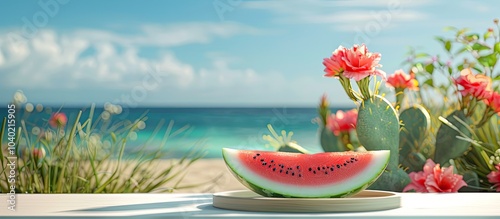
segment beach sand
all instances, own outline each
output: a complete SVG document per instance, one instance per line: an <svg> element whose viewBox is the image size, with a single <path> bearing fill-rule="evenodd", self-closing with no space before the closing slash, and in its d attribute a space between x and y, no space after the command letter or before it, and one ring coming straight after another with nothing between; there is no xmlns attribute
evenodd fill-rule
<svg viewBox="0 0 500 219"><path fill-rule="evenodd" d="M173 191L175 193L211 193L225 191L237 190L246 189L231 173L226 166L223 159L200 159L192 164L187 170L188 171L185 177L182 181L182 185L199 184L197 183L208 182L204 185L192 188L181 189ZM210 183L209 181L215 181Z"/></svg>

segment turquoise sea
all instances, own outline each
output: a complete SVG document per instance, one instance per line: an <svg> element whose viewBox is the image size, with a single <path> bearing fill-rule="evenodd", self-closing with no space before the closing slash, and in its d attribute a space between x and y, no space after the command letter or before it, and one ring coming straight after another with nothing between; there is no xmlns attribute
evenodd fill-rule
<svg viewBox="0 0 500 219"><path fill-rule="evenodd" d="M104 113L104 117L110 116L109 123L105 128L110 128L114 124L125 121L134 121L146 115L145 125L127 140L126 152L133 156L133 149L145 145L147 150L155 150L161 143L168 125L172 120L173 124L173 130L184 130L177 135L169 138L164 149L172 152L171 157L180 157L195 145L200 145L208 154L204 157L211 158L221 157L221 148L226 147L241 149L256 149L271 150L265 147L267 141L263 140L262 136L270 133L267 128L267 124L271 124L279 134L281 130L294 131L292 139L302 146L314 152L321 150L318 137L318 126L314 121L317 116L317 108L288 108L284 107L256 108L167 108L154 107L152 108L123 108L119 114L110 114ZM90 111L90 107L44 107L39 113L35 108L31 113L24 110L18 110L17 123L21 120L25 120L27 131L37 133L41 130L49 128L47 122L51 112L60 111L68 114L68 125L73 124L78 113L81 109L82 113L81 123L87 119ZM103 119L98 117L103 116L104 108L95 108L94 121L99 118L102 125ZM3 107L1 117L5 116L7 109ZM65 131L70 131L67 126Z"/></svg>

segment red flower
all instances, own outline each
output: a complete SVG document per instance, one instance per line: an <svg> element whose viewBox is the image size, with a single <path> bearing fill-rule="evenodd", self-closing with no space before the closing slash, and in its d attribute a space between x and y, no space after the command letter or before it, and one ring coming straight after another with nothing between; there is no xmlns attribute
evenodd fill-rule
<svg viewBox="0 0 500 219"><path fill-rule="evenodd" d="M63 113L53 113L49 119L49 125L54 128L58 128L63 127L67 124L67 116Z"/></svg>
<svg viewBox="0 0 500 219"><path fill-rule="evenodd" d="M332 114L328 119L326 126L336 135L338 136L341 132L348 132L355 129L356 128L357 118L358 113L356 109L354 109L346 112L344 112L340 110L338 110L336 114Z"/></svg>
<svg viewBox="0 0 500 219"><path fill-rule="evenodd" d="M413 189L417 192L456 192L462 187L467 185L464 180L462 176L457 174L453 174L453 166L440 168L440 164L436 164L429 158L423 168L423 171L410 173L409 175L412 181L411 183L406 186L402 191L405 192Z"/></svg>
<svg viewBox="0 0 500 219"><path fill-rule="evenodd" d="M341 46L339 46L333 53L331 57L329 58L325 58L323 62L323 64L325 67L324 71L327 73L323 76L330 77L336 77L343 72L345 68L345 64L343 60L342 60L345 55L345 48Z"/></svg>
<svg viewBox="0 0 500 219"><path fill-rule="evenodd" d="M427 188L426 190L425 182L427 174L424 172L420 171L421 172L412 172L409 174L410 180L411 178L411 183L406 186L403 191L403 192L408 191L413 189L414 190L417 192L428 192Z"/></svg>
<svg viewBox="0 0 500 219"><path fill-rule="evenodd" d="M488 179L489 182L493 184L496 188L496 191L499 192L500 192L500 164L498 164L494 167L498 170L497 171L493 171L487 175Z"/></svg>
<svg viewBox="0 0 500 219"><path fill-rule="evenodd" d="M339 74L342 74L346 77L358 81L371 75L379 75L385 79L385 72L384 72L375 68L382 66L379 63L381 57L381 53L370 53L364 44L360 46L355 45L350 49L345 48L340 46L335 50L330 58L325 58L323 62L325 66L325 76L334 77L338 77Z"/></svg>
<svg viewBox="0 0 500 219"><path fill-rule="evenodd" d="M33 158L36 160L43 159L45 157L46 153L44 148L34 148L32 151Z"/></svg>
<svg viewBox="0 0 500 219"><path fill-rule="evenodd" d="M490 92L490 94L488 98L484 100L487 105L496 112L500 114L500 93L496 92Z"/></svg>
<svg viewBox="0 0 500 219"><path fill-rule="evenodd" d="M471 69L463 69L459 77L454 79L455 85L460 85L463 89L460 90L462 96L472 95L474 97L480 100L489 98L492 92L491 84L492 84L491 80L488 76L480 74L476 75L473 75Z"/></svg>
<svg viewBox="0 0 500 219"><path fill-rule="evenodd" d="M396 71L395 72L395 73L391 75L387 78L386 85L396 88L400 88L412 90L418 90L418 82L414 77L407 74L402 70L401 69Z"/></svg>

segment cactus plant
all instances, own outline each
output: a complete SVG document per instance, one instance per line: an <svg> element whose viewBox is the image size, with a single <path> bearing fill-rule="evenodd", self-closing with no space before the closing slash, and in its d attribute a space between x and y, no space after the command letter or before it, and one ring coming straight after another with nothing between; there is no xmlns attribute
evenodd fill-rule
<svg viewBox="0 0 500 219"><path fill-rule="evenodd" d="M423 143L430 127L430 116L425 108L420 105L415 105L402 111L399 116L400 120L403 125L399 134L400 139L399 142L399 160L402 166L407 168L407 172L412 172L416 171L421 170L426 160L424 156L419 153L419 149Z"/></svg>
<svg viewBox="0 0 500 219"><path fill-rule="evenodd" d="M393 191L398 192L402 192L405 186L410 183L410 179L408 175L403 169L399 168L392 170L386 170L369 188L369 189L380 190Z"/></svg>
<svg viewBox="0 0 500 219"><path fill-rule="evenodd" d="M395 191L401 192L410 181L408 174L404 170L399 168L399 159L398 155L399 149L399 121L397 113L391 104L384 98L376 95L375 95L362 101L361 105L358 112L357 128L356 129L360 143L368 150L390 150L390 160L386 172L383 173L376 182L368 188L372 189Z"/></svg>
<svg viewBox="0 0 500 219"><path fill-rule="evenodd" d="M375 94L374 96L362 101L358 113L357 125L356 129L359 141L367 150L390 150L390 161L388 167L389 170L395 170L398 168L399 134L399 121L397 113L390 103L384 98Z"/></svg>
<svg viewBox="0 0 500 219"><path fill-rule="evenodd" d="M471 143L457 138L455 136L465 135L470 138L472 136L470 130L469 132L469 128L460 122L464 122L467 124L471 124L470 118L467 118L463 111L457 110L450 114L445 120L450 124L442 124L438 130L436 137L435 150L435 161L439 163L443 166L448 163L450 159L456 158L464 154L468 149ZM458 131L454 129L454 128L458 128ZM450 125L455 126L450 128Z"/></svg>
<svg viewBox="0 0 500 219"><path fill-rule="evenodd" d="M471 170L470 170L463 172L463 179L467 184L467 186L461 188L459 191L464 192L479 192L480 190L476 188L478 188L480 187L479 178L477 173Z"/></svg>
<svg viewBox="0 0 500 219"><path fill-rule="evenodd" d="M321 146L325 152L336 152L345 151L345 149L340 143L338 137L334 135L332 131L325 127L321 128L320 138L320 142Z"/></svg>
<svg viewBox="0 0 500 219"><path fill-rule="evenodd" d="M405 168L407 172L417 172L421 170L425 164L426 160L426 158L422 153L416 152L411 152L411 153L402 158L401 163L401 165ZM401 155L400 158L401 159Z"/></svg>

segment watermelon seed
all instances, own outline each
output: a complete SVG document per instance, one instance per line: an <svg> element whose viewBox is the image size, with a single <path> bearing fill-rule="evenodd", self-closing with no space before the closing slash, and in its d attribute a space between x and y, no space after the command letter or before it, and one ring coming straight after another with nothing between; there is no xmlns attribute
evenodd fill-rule
<svg viewBox="0 0 500 219"><path fill-rule="evenodd" d="M309 171L312 171L312 168L309 168Z"/></svg>
<svg viewBox="0 0 500 219"><path fill-rule="evenodd" d="M257 153L256 156L260 156L260 153Z"/></svg>
<svg viewBox="0 0 500 219"><path fill-rule="evenodd" d="M341 167L338 163L337 166L337 168L340 168Z"/></svg>
<svg viewBox="0 0 500 219"><path fill-rule="evenodd" d="M297 176L302 177L302 175L300 174Z"/></svg>
<svg viewBox="0 0 500 219"><path fill-rule="evenodd" d="M291 166L290 168L289 166L288 170L292 170Z"/></svg>
<svg viewBox="0 0 500 219"><path fill-rule="evenodd" d="M294 172L292 172L291 175L294 176Z"/></svg>
<svg viewBox="0 0 500 219"><path fill-rule="evenodd" d="M267 163L262 163L263 166L267 165L265 164Z"/></svg>
<svg viewBox="0 0 500 219"><path fill-rule="evenodd" d="M274 163L274 160L269 161L272 163Z"/></svg>
<svg viewBox="0 0 500 219"><path fill-rule="evenodd" d="M330 168L331 171L335 170L332 168L334 167Z"/></svg>
<svg viewBox="0 0 500 219"><path fill-rule="evenodd" d="M268 168L271 168L272 165L269 165Z"/></svg>
<svg viewBox="0 0 500 219"><path fill-rule="evenodd" d="M284 172L282 171L284 170L280 170L280 173Z"/></svg>
<svg viewBox="0 0 500 219"><path fill-rule="evenodd" d="M277 168L273 168L273 171L277 170L275 169Z"/></svg>
<svg viewBox="0 0 500 219"><path fill-rule="evenodd" d="M316 174L316 171L314 169L313 174Z"/></svg>
<svg viewBox="0 0 500 219"><path fill-rule="evenodd" d="M261 159L259 160L263 162L264 160L265 159Z"/></svg>
<svg viewBox="0 0 500 219"><path fill-rule="evenodd" d="M297 169L301 168L299 167L301 166L297 166Z"/></svg>
<svg viewBox="0 0 500 219"><path fill-rule="evenodd" d="M325 170L325 174L328 174L327 170L326 172Z"/></svg>
<svg viewBox="0 0 500 219"><path fill-rule="evenodd" d="M318 172L320 170L322 169L319 167L317 167Z"/></svg>
<svg viewBox="0 0 500 219"><path fill-rule="evenodd" d="M325 169L325 167L322 167L322 169Z"/></svg>
<svg viewBox="0 0 500 219"><path fill-rule="evenodd" d="M288 171L286 171L286 174L288 174Z"/></svg>
<svg viewBox="0 0 500 219"><path fill-rule="evenodd" d="M346 166L348 164L345 163L342 165Z"/></svg>
<svg viewBox="0 0 500 219"><path fill-rule="evenodd" d="M355 158L351 158L351 160L355 160Z"/></svg>
<svg viewBox="0 0 500 219"><path fill-rule="evenodd" d="M254 156L253 159L256 159L256 156Z"/></svg>

